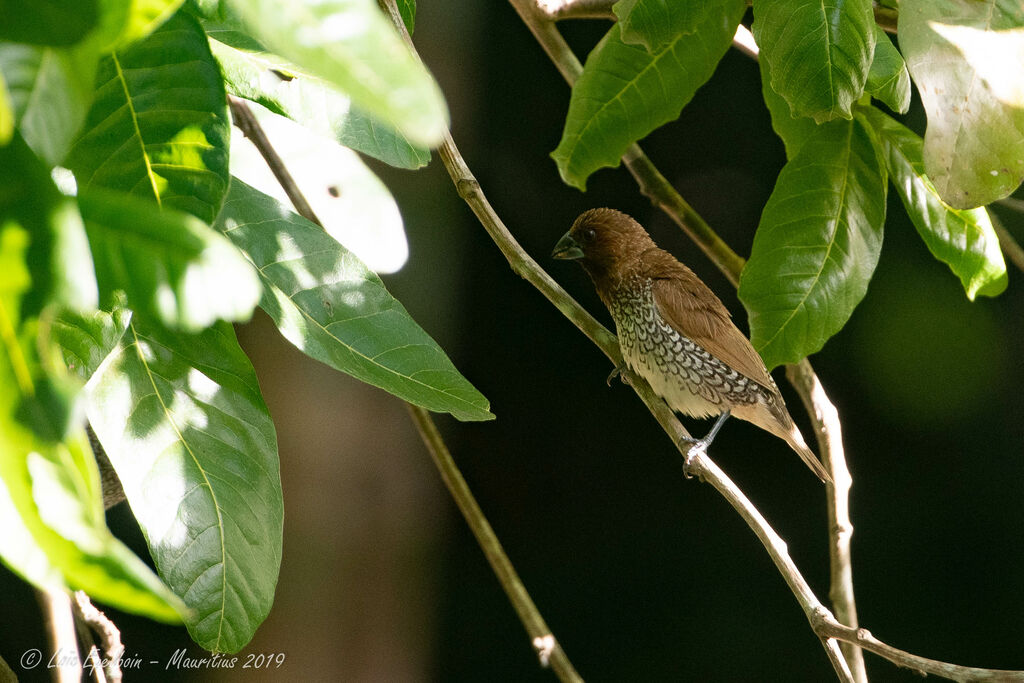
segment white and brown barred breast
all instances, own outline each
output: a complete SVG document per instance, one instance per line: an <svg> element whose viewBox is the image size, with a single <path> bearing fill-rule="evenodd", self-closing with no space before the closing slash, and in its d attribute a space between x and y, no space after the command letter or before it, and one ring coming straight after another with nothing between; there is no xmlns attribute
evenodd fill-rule
<svg viewBox="0 0 1024 683"><path fill-rule="evenodd" d="M774 395L759 384L724 363L695 342L681 334L660 315L654 301L650 278L639 278L611 293L608 304L617 328L617 333L625 362L635 372L647 380L657 394L664 398L673 409L696 418L715 416L727 410L751 408L758 403L770 405L776 401Z"/></svg>

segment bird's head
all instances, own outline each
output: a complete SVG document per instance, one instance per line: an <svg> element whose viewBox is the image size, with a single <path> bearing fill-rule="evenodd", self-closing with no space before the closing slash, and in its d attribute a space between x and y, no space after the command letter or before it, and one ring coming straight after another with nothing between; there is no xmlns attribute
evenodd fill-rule
<svg viewBox="0 0 1024 683"><path fill-rule="evenodd" d="M618 275L623 268L636 261L644 252L655 246L653 242L642 226L630 216L611 208L599 208L586 211L577 218L571 228L557 243L552 253L553 259L578 260L591 276L596 279Z"/></svg>

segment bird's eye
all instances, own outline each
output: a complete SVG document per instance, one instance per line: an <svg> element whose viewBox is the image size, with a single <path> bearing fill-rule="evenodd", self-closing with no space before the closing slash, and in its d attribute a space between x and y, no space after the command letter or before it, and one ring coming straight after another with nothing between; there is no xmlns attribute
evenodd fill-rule
<svg viewBox="0 0 1024 683"><path fill-rule="evenodd" d="M596 236L596 231L592 228L588 228L583 231L582 235L584 242L589 242L593 240Z"/></svg>

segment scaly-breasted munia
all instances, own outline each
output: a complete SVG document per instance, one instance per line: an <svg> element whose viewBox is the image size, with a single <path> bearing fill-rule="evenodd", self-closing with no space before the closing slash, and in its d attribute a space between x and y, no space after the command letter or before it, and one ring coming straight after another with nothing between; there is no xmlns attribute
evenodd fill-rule
<svg viewBox="0 0 1024 683"><path fill-rule="evenodd" d="M602 208L585 211L556 245L552 257L579 261L591 278L600 297L614 318L624 361L636 373L647 381L673 410L697 418L720 416L706 437L693 442L705 449L730 413L784 439L822 481L830 481L829 475L807 445L789 414L780 393L758 353L731 320L729 312L719 299L692 271L654 243L643 227L630 216L612 209Z"/></svg>

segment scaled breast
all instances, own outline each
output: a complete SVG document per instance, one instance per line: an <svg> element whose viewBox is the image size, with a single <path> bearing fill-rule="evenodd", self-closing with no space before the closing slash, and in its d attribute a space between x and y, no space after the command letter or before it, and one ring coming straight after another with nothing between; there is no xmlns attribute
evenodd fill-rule
<svg viewBox="0 0 1024 683"><path fill-rule="evenodd" d="M665 399L673 409L695 417L705 417L718 414L731 406L754 403L765 398L763 388L715 357L698 344L680 333L661 317L654 302L650 278L637 278L622 285L611 295L609 307L615 321L624 358L631 369L646 379L655 391Z"/></svg>

